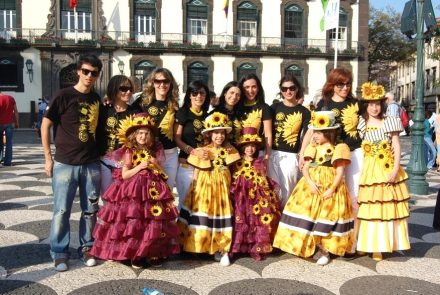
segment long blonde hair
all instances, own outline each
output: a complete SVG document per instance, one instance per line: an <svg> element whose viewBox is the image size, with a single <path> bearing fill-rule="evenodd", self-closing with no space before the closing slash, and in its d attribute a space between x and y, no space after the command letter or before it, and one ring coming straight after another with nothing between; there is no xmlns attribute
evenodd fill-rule
<svg viewBox="0 0 440 295"><path fill-rule="evenodd" d="M172 111L176 111L179 106L178 99L179 101L179 87L172 74L168 69L164 68L157 68L152 71L145 81L142 93L142 102L141 102L143 106L147 106L151 104L156 99L155 94L154 81L156 74L162 74L166 79L170 80L170 88L166 96L166 100L168 103L168 110Z"/></svg>

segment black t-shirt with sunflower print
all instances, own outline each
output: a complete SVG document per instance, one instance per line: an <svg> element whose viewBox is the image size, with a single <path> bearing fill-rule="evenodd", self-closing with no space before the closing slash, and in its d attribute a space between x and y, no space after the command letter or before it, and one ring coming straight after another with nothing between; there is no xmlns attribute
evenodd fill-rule
<svg viewBox="0 0 440 295"><path fill-rule="evenodd" d="M308 131L308 126L310 123L311 115L309 110L300 104L293 107L289 107L282 103L274 103L271 107L273 115L273 140L272 149L292 153L298 153L301 147L303 134Z"/></svg>
<svg viewBox="0 0 440 295"><path fill-rule="evenodd" d="M55 95L45 115L45 117L51 120L56 127L56 133L55 142L56 150L54 159L61 163L71 165L80 165L93 162L98 160L99 156L95 137L98 120L100 105L100 98L98 94L94 92L84 93L79 92L73 87L68 87L58 91Z"/></svg>
<svg viewBox="0 0 440 295"><path fill-rule="evenodd" d="M257 126L259 136L264 139L263 135L264 131L263 121L272 120L272 113L270 108L268 104L264 103L256 103L252 105L245 105L239 113L238 118L241 124L235 128L236 136L239 136L242 128L252 126L256 128Z"/></svg>
<svg viewBox="0 0 440 295"><path fill-rule="evenodd" d="M99 113L98 127L97 128L96 136L99 153L101 156L120 147L121 146L118 140L117 135L120 121L126 118L130 115L138 112L137 108L131 105L129 105L125 111L121 112L117 112L113 106L109 105L101 105Z"/></svg>
<svg viewBox="0 0 440 295"><path fill-rule="evenodd" d="M330 99L330 100L321 99L318 103L316 111L332 111L335 115L336 123L341 124L341 127L337 129L337 143L346 143L352 151L361 147L361 139L359 133L357 129L359 118L360 105L358 101L354 99L347 98L345 101L340 102L336 102Z"/></svg>
<svg viewBox="0 0 440 295"><path fill-rule="evenodd" d="M166 149L171 149L177 147L174 141L173 132L174 125L175 119L175 110L168 110L168 102L162 101L154 100L151 104L146 107L144 107L144 111L154 118L156 127L158 128L158 134L157 134L159 142L161 142L165 150Z"/></svg>
<svg viewBox="0 0 440 295"><path fill-rule="evenodd" d="M176 116L175 122L183 127L182 137L182 141L184 142L193 148L195 148L203 146L203 136L200 132L204 129L203 122L207 115L206 112L201 112L201 114L196 114L189 109L184 107L177 111ZM186 151L180 150L179 157L186 159L188 156L188 154L184 152Z"/></svg>

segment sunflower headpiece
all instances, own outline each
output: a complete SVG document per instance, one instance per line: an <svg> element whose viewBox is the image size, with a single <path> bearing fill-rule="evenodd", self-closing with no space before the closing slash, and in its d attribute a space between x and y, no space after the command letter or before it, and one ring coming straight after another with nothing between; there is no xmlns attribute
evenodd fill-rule
<svg viewBox="0 0 440 295"><path fill-rule="evenodd" d="M386 99L385 96L385 90L383 86L374 82L366 82L362 84L361 89L362 96L362 100L367 102L370 101L374 101Z"/></svg>
<svg viewBox="0 0 440 295"><path fill-rule="evenodd" d="M335 117L333 111L315 111L317 112L312 112L311 120L311 124L307 127L310 129L315 130L320 130L335 129L340 127L340 125L334 123L336 122Z"/></svg>
<svg viewBox="0 0 440 295"><path fill-rule="evenodd" d="M120 121L117 136L120 144L124 145L126 142L128 136L133 132L141 128L149 128L154 134L156 131L155 122L153 118L147 113L137 113L139 114L131 115Z"/></svg>
<svg viewBox="0 0 440 295"><path fill-rule="evenodd" d="M228 133L231 132L232 128L229 124L229 121L227 116L226 115L219 112L214 112L204 120L204 128L206 128L202 131L202 135L203 134L210 131L219 130L224 130Z"/></svg>
<svg viewBox="0 0 440 295"><path fill-rule="evenodd" d="M258 131L256 128L252 127L247 127L242 129L241 135L238 140L237 143L239 146L252 143L257 145L258 146L262 144L262 140L260 136L258 135Z"/></svg>

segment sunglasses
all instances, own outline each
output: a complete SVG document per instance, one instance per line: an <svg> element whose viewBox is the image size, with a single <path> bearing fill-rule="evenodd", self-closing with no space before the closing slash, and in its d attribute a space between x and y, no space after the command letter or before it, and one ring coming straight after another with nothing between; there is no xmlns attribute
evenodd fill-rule
<svg viewBox="0 0 440 295"><path fill-rule="evenodd" d="M349 82L345 83L339 83L335 84L336 87L340 89L343 89L344 87L344 86L348 88L349 88L351 87L351 83L347 83Z"/></svg>
<svg viewBox="0 0 440 295"><path fill-rule="evenodd" d="M133 92L133 88L129 86L121 86L118 88L120 92L126 93L128 91Z"/></svg>
<svg viewBox="0 0 440 295"><path fill-rule="evenodd" d="M154 84L155 84L159 85L163 83L164 84L170 84L170 80L168 79L155 79L153 80Z"/></svg>
<svg viewBox="0 0 440 295"><path fill-rule="evenodd" d="M204 91L201 90L197 91L192 91L191 94L193 96L198 96L198 95L202 96L206 96L208 94Z"/></svg>
<svg viewBox="0 0 440 295"><path fill-rule="evenodd" d="M90 73L92 76L93 77L98 77L99 75L99 71L84 69L86 68L81 68L81 71L83 75L88 76L89 76Z"/></svg>
<svg viewBox="0 0 440 295"><path fill-rule="evenodd" d="M287 90L289 90L293 92L297 90L297 87L294 85L287 87L280 87L281 91L283 92L287 92Z"/></svg>

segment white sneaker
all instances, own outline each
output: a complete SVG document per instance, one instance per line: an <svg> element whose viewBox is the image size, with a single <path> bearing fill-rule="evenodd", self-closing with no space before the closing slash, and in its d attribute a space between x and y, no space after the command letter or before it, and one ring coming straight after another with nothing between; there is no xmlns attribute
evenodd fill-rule
<svg viewBox="0 0 440 295"><path fill-rule="evenodd" d="M221 252L217 252L219 251L215 252L214 256L214 260L217 262L221 262L220 261L222 257L222 256Z"/></svg>
<svg viewBox="0 0 440 295"><path fill-rule="evenodd" d="M54 266L56 271L61 272L67 271L68 270L67 259L65 258L59 258L54 261Z"/></svg>
<svg viewBox="0 0 440 295"><path fill-rule="evenodd" d="M330 259L328 254L322 254L322 256L318 259L316 263L319 265L323 266L328 264L330 261Z"/></svg>
<svg viewBox="0 0 440 295"><path fill-rule="evenodd" d="M230 265L230 261L229 258L228 253L227 253L223 254L223 255L220 260L220 265L224 266L228 266Z"/></svg>
<svg viewBox="0 0 440 295"><path fill-rule="evenodd" d="M92 256L88 253L90 252L84 252L82 257L80 258L87 267L92 267L97 265L96 259Z"/></svg>

